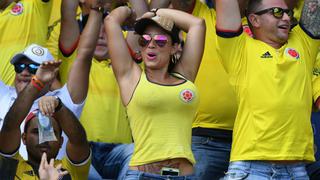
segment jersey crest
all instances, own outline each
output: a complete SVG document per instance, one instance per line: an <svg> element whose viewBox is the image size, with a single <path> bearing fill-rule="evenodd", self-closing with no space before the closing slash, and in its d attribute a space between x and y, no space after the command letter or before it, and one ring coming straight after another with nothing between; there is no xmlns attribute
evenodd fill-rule
<svg viewBox="0 0 320 180"><path fill-rule="evenodd" d="M23 9L23 4L22 3L18 3L14 5L14 8L13 6L10 12L12 15L19 15L23 13L24 7Z"/></svg>
<svg viewBox="0 0 320 180"><path fill-rule="evenodd" d="M300 55L298 51L292 48L288 48L285 50L285 54L288 56L297 60L300 59Z"/></svg>
<svg viewBox="0 0 320 180"><path fill-rule="evenodd" d="M195 95L193 94L195 94L192 90L186 89L184 90L182 90L180 94L180 99L185 102L187 103L192 101L193 100Z"/></svg>

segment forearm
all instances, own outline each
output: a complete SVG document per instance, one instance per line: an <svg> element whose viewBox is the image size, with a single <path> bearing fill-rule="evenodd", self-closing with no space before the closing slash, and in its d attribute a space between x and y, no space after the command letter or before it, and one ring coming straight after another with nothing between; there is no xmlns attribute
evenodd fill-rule
<svg viewBox="0 0 320 180"><path fill-rule="evenodd" d="M9 110L5 117L3 126L0 133L0 151L4 153L11 153L16 150L17 150L20 144L21 139L21 135L20 126L23 121L27 115L33 103L37 96L38 96L39 92L30 82L26 87L18 96L14 103Z"/></svg>
<svg viewBox="0 0 320 180"><path fill-rule="evenodd" d="M170 17L179 28L184 31L187 32L192 28L196 28L197 27L202 26L202 19L196 17L182 11L171 9L160 9L157 11L157 15Z"/></svg>
<svg viewBox="0 0 320 180"><path fill-rule="evenodd" d="M69 74L68 83L68 89L70 93L72 99L74 103L81 103L86 97L88 89L89 79L90 68L92 61L93 55L97 42L101 24L102 13L91 9L88 21L84 30L81 35L76 59L74 62Z"/></svg>
<svg viewBox="0 0 320 180"><path fill-rule="evenodd" d="M320 38L320 1L318 0L305 0L303 10L301 16L300 23L306 31L307 31L314 37Z"/></svg>
<svg viewBox="0 0 320 180"><path fill-rule="evenodd" d="M69 158L73 161L82 161L89 156L89 146L86 135L85 130L78 119L77 118L69 109L64 106L62 106L62 108L58 111L54 113L54 117L59 123L63 131L67 136L68 137L67 148L67 153Z"/></svg>
<svg viewBox="0 0 320 180"><path fill-rule="evenodd" d="M132 7L132 8L135 12L138 18L142 16L144 13L148 11L148 6L146 2L144 1L146 0L131 0L129 1Z"/></svg>
<svg viewBox="0 0 320 180"><path fill-rule="evenodd" d="M241 26L241 17L239 5L237 0L216 0L216 10L217 18L216 27L221 30L237 31Z"/></svg>
<svg viewBox="0 0 320 180"><path fill-rule="evenodd" d="M88 21L81 35L81 38L79 43L78 52L78 57L82 59L91 59L93 55L98 38L101 24L102 14L102 13L95 10L91 10L90 12Z"/></svg>
<svg viewBox="0 0 320 180"><path fill-rule="evenodd" d="M80 35L79 25L78 24L76 18L76 14L79 2L79 0L63 0L61 6L61 27L59 39L59 42L61 50L66 51L69 53L71 53L67 51L73 51L76 44Z"/></svg>

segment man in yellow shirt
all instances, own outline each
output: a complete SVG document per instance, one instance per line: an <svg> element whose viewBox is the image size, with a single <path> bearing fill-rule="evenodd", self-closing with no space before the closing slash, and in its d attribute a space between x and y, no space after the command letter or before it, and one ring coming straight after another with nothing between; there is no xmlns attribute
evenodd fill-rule
<svg viewBox="0 0 320 180"><path fill-rule="evenodd" d="M218 51L224 66L230 77L230 81L236 93L239 107L234 126L232 148L229 169L225 179L239 178L244 179L268 179L272 178L281 179L309 179L305 167L305 162L314 161L313 142L312 130L310 121L312 102L316 102L319 96L319 83L313 83L313 72L319 72L319 62L315 61L318 51L320 34L319 29L320 17L315 14L320 13L320 2L316 1L305 0L305 6L300 20L300 24L291 30L291 21L294 12L290 10L284 0L250 0L248 4L247 17L254 39L242 32L240 11L237 0L216 0L217 18L217 33Z"/></svg>
<svg viewBox="0 0 320 180"><path fill-rule="evenodd" d="M14 159L18 162L14 168L14 179L23 179L25 180L38 179L38 171L42 154L45 152L48 156L48 160L57 156L60 148L63 143L62 131L66 134L69 139L67 143L66 157L55 163L62 163L63 168L69 172L69 178L83 180L87 180L91 157L89 144L86 138L86 134L84 129L81 125L77 118L62 102L59 97L51 96L44 96L39 99L39 109L31 112L26 116L37 98L42 95L40 89L44 88L50 84L55 77L56 72L61 61L42 62L34 77L19 94L16 100L9 110L4 119L4 123L0 133L0 161L7 159ZM39 141L41 129L52 128L57 141L47 141L40 143ZM28 161L24 160L17 152L19 148L21 138L26 146L28 154ZM39 120L39 112L49 117L48 122ZM21 136L20 126L25 118L24 131ZM0 169L5 168L5 164L1 163Z"/></svg>
<svg viewBox="0 0 320 180"><path fill-rule="evenodd" d="M15 54L34 42L35 43L44 46L46 42L47 36L48 23L52 4L52 0L19 0L21 1L13 0L2 0L0 3L0 57L1 61L0 66L0 73L1 79L5 84L9 85L13 85L15 74L13 67L10 65L10 61L14 54Z"/></svg>

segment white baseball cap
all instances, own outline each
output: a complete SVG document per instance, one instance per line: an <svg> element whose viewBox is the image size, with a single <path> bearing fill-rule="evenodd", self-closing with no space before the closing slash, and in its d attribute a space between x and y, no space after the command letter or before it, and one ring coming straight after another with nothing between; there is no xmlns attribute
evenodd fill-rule
<svg viewBox="0 0 320 180"><path fill-rule="evenodd" d="M22 52L15 55L11 60L11 64L14 64L20 61L21 59L26 58L38 64L41 64L46 61L53 61L54 59L54 58L51 54L48 49L36 44L31 44Z"/></svg>

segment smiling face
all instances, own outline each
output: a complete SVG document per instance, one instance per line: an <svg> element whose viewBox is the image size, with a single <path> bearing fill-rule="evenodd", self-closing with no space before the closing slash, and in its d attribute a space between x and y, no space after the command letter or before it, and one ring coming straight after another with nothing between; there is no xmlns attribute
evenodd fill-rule
<svg viewBox="0 0 320 180"><path fill-rule="evenodd" d="M259 15L254 14L250 14L249 18L252 25L254 34L256 38L263 41L267 43L275 44L279 44L280 46L287 42L289 35L291 24L291 19L286 12L281 18L275 18L271 10L269 12ZM284 1L282 0L263 0L261 4L255 11L256 12L270 8L277 7L284 9L288 9L288 7Z"/></svg>
<svg viewBox="0 0 320 180"><path fill-rule="evenodd" d="M160 70L158 69L167 69L170 61L171 55L173 55L177 50L176 44L175 46L174 44L173 46L171 37L165 31L160 28L156 26L148 26L144 32L144 34L148 36L150 41L145 47L143 47L141 52L142 58L146 67L147 68ZM156 42L155 38L156 40L162 40L162 42ZM167 42L164 42L166 38Z"/></svg>
<svg viewBox="0 0 320 180"><path fill-rule="evenodd" d="M22 134L22 138L23 142L26 146L28 154L28 160L31 162L36 163L40 163L43 152L47 152L47 157L49 160L56 157L63 142L63 139L61 135L61 129L58 124L56 120L53 119L55 118L50 118L51 120L55 135L57 139L57 141L52 141L39 144L39 138L38 121L37 117L35 117L29 121L26 130L27 131Z"/></svg>

